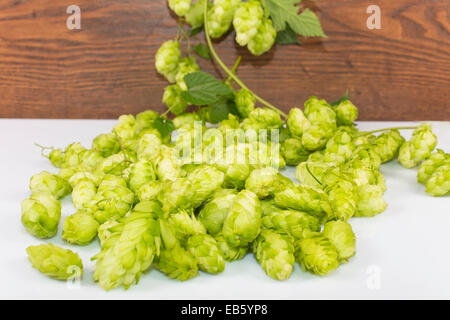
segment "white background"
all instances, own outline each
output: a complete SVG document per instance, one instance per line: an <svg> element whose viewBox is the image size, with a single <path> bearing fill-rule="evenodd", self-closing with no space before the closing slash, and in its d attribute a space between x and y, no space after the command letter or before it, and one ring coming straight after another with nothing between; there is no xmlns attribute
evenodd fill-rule
<svg viewBox="0 0 450 320"><path fill-rule="evenodd" d="M93 263L89 260L100 249L97 241L87 247L75 247L64 243L60 238L61 230L56 238L46 241L77 251L83 259L85 273L79 288L70 288L67 283L50 279L33 269L27 259L25 248L45 242L28 235L20 223L20 202L29 195L28 183L31 176L43 170L57 172L46 159L40 156L40 150L34 146L35 142L48 146L63 147L76 140L88 148L94 136L111 130L114 121L81 120L0 120L0 299L26 298L50 299L318 299L371 299L450 298L450 197L432 198L425 193L424 187L416 182L416 170L405 169L395 162L383 166L382 171L387 179L388 192L384 196L389 205L386 212L374 218L352 219L351 223L357 236L357 255L335 272L323 278L302 272L298 264L289 281L279 282L267 277L251 253L242 261L228 264L224 273L216 276L201 273L199 277L184 283L172 280L155 270L143 275L139 284L126 291L120 288L107 293L102 290L92 281ZM450 153L450 123L433 123L435 133L439 139L439 147ZM413 125L410 123L359 123L362 130L376 129L393 126ZM75 212L70 199L63 200L63 215L61 227L65 217ZM293 168L284 172L293 178ZM404 132L405 137L410 138L410 132Z"/></svg>

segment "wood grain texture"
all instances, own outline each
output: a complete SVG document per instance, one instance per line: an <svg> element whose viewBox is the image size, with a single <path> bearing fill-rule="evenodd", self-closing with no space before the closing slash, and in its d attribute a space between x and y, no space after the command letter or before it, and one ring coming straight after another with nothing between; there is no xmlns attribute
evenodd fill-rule
<svg viewBox="0 0 450 320"><path fill-rule="evenodd" d="M149 108L164 111L161 101L163 88L168 84L155 72L153 56L162 42L175 36L177 22L163 0L0 0L0 117L31 118L113 118L124 113L136 113ZM232 35L217 44L217 51L228 65L232 65L238 55L242 55L244 61L239 71L241 78L259 94L284 110L301 105L311 94L331 100L339 98L348 88L355 104L361 109L361 120L450 120L450 2L446 0L377 0L382 12L382 30L368 30L366 26L366 8L375 1L347 0L323 0L309 4L321 17L328 39L310 39L301 47L293 46L277 47L264 56L257 58L235 44ZM82 31L71 31L66 28L66 8L72 4L80 5L82 12ZM203 70L218 72L209 62L200 58ZM199 35L195 42L203 40Z"/></svg>

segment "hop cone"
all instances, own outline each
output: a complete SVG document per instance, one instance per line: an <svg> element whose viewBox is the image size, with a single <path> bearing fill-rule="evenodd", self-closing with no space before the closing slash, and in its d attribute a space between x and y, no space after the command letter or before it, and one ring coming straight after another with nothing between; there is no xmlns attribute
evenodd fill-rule
<svg viewBox="0 0 450 320"><path fill-rule="evenodd" d="M225 261L221 251L220 250L215 239L211 236L207 234L197 234L190 237L187 242L187 247L190 253L197 259L200 270L213 274L222 273L225 267Z"/></svg>
<svg viewBox="0 0 450 320"><path fill-rule="evenodd" d="M261 226L261 221L262 209L258 197L253 192L246 190L242 190L236 197L232 207L224 223L223 230L223 234L227 242L234 247L244 247L253 242L260 232Z"/></svg>
<svg viewBox="0 0 450 320"><path fill-rule="evenodd" d="M123 228L120 234L113 236L105 242L100 253L93 258L96 262L96 268L94 276L94 280L98 281L102 288L109 290L122 285L127 289L134 283L139 281L140 275L150 267L154 259L155 255L159 255L160 245L160 239L159 224L153 218L153 213L139 213L132 214L122 221Z"/></svg>
<svg viewBox="0 0 450 320"><path fill-rule="evenodd" d="M246 46L252 38L254 38L258 32L258 29L262 22L264 14L260 1L252 0L251 1L243 2L239 4L234 15L233 23L236 34L236 42L242 46Z"/></svg>
<svg viewBox="0 0 450 320"><path fill-rule="evenodd" d="M27 248L28 257L34 268L38 269L39 271L48 276L60 280L67 280L74 276L81 277L83 270L82 262L78 254L74 253L71 251L55 246L52 244L43 244L36 246L31 246Z"/></svg>
<svg viewBox="0 0 450 320"><path fill-rule="evenodd" d="M423 124L418 128L415 131L411 140L406 143L404 143L400 149L399 154L398 160L404 167L408 168L412 168L417 166L431 154L437 144L437 138L433 133L430 125Z"/></svg>
<svg viewBox="0 0 450 320"><path fill-rule="evenodd" d="M254 243L253 248L256 258L265 271L267 275L277 280L285 280L289 278L292 272L295 261L294 251L294 247L289 237L281 235L271 230L263 230Z"/></svg>
<svg viewBox="0 0 450 320"><path fill-rule="evenodd" d="M289 235L297 239L301 239L308 233L312 231L319 232L321 228L320 220L316 217L308 214L304 212L289 210L285 210L283 211L279 211L273 212L263 217L263 226L269 229L273 229L280 233L284 233Z"/></svg>
<svg viewBox="0 0 450 320"><path fill-rule="evenodd" d="M171 40L166 42L161 46L156 55L155 60L155 65L158 72L167 78L170 83L175 83L179 63L181 59L181 52L179 42Z"/></svg>
<svg viewBox="0 0 450 320"><path fill-rule="evenodd" d="M320 276L326 275L339 267L339 263L338 254L335 246L331 243L329 239L320 234L313 234L308 237L298 241L295 244L296 250L295 254L296 260L301 266L303 270L307 271Z"/></svg>
<svg viewBox="0 0 450 320"><path fill-rule="evenodd" d="M249 40L248 44L248 48L251 53L256 56L259 56L269 51L272 47L274 45L277 34L276 30L274 28L270 19L265 19L259 26L256 33L254 37Z"/></svg>

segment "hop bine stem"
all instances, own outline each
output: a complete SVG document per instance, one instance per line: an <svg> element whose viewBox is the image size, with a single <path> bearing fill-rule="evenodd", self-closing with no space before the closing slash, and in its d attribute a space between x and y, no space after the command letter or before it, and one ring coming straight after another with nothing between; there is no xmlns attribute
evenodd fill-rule
<svg viewBox="0 0 450 320"><path fill-rule="evenodd" d="M210 51L214 58L221 67L228 75L232 79L242 88L247 90L254 95L255 99L267 107L273 110L281 115L286 119L289 117L285 113L274 106L262 98L257 95L244 84L241 79L234 74L224 63L220 58L214 48L211 39L209 35L208 14L208 1L205 1L204 10L204 21L206 41L207 41Z"/></svg>
<svg viewBox="0 0 450 320"><path fill-rule="evenodd" d="M242 56L239 56L236 61L234 66L232 70L231 70L233 74L236 74L238 68L242 59ZM231 76L230 78L229 76L225 83L229 86L232 80Z"/></svg>
<svg viewBox="0 0 450 320"><path fill-rule="evenodd" d="M413 126L409 127L394 127L381 129L367 132L361 132L361 134L357 135L357 137L361 137L363 136L372 134L377 133L394 130L414 130L418 128L417 126Z"/></svg>
<svg viewBox="0 0 450 320"><path fill-rule="evenodd" d="M45 152L47 150L52 150L53 152L54 148L52 147L46 147L41 145L37 143L34 144L41 149L41 155L46 158L49 158L49 155L46 155Z"/></svg>
<svg viewBox="0 0 450 320"><path fill-rule="evenodd" d="M310 169L308 164L306 164L306 168L308 173L312 176L317 183L322 186L323 185L321 181L314 175Z"/></svg>

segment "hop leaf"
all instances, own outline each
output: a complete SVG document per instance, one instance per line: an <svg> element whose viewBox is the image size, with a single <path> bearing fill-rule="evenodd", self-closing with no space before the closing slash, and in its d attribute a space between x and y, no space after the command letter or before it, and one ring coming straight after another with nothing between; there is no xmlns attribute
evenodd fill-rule
<svg viewBox="0 0 450 320"><path fill-rule="evenodd" d="M264 0L263 3L270 16L277 31L281 31L287 29L288 26L299 35L310 37L326 37L323 31L319 20L315 14L309 9L305 9L300 15L298 14L299 8L298 6L299 0Z"/></svg>

